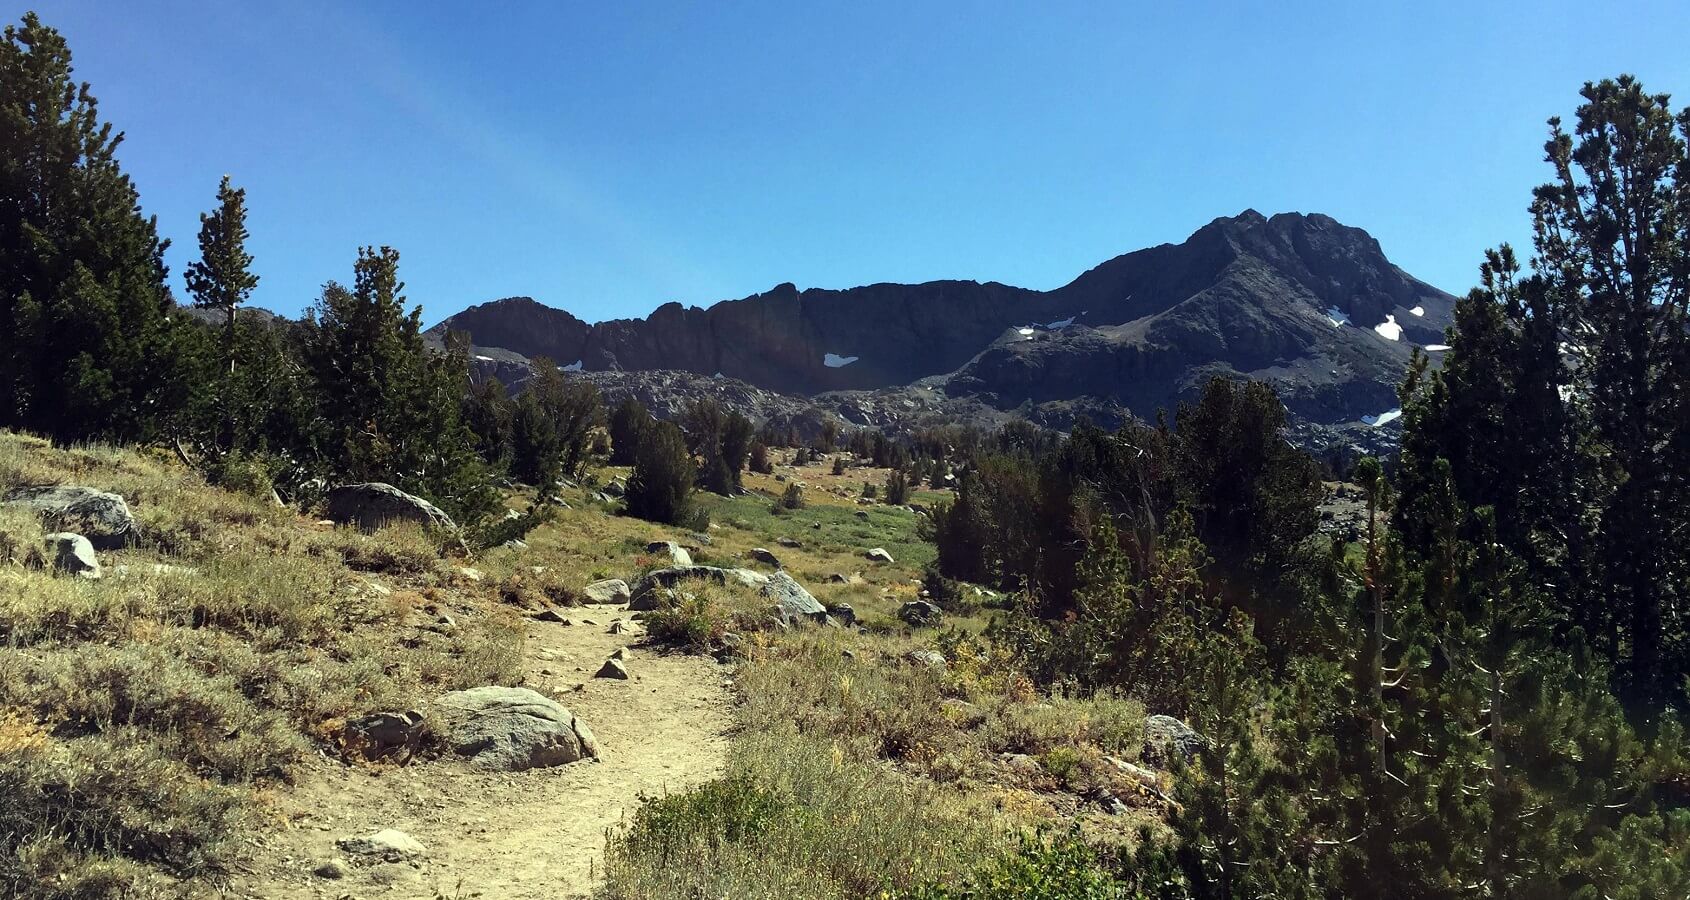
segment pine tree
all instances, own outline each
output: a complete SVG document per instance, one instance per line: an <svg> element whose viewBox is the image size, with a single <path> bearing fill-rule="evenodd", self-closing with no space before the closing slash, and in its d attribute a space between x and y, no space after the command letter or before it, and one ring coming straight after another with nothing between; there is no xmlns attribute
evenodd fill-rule
<svg viewBox="0 0 1690 900"><path fill-rule="evenodd" d="M317 304L308 312L304 362L313 379L324 429L327 468L338 478L387 481L434 501L465 525L492 511L497 503L484 464L476 452L475 438L461 419L461 403L469 385L467 347L460 335L452 338L445 353L430 352L422 339L420 306L406 312L395 249L360 249L351 291L330 281Z"/></svg>
<svg viewBox="0 0 1690 900"><path fill-rule="evenodd" d="M100 120L90 87L72 80L71 54L63 37L30 12L18 26L8 26L0 45L0 333L6 336L0 355L0 424L31 429L69 440L94 437L149 439L187 402L187 376L194 360L193 332L172 321L174 303L166 285L165 248L153 219L142 216L136 190L115 159L122 136Z"/></svg>
<svg viewBox="0 0 1690 900"><path fill-rule="evenodd" d="M638 447L634 468L627 485L626 504L629 515L655 522L692 526L696 525L697 512L692 495L696 474L696 468L681 430L671 422L653 422Z"/></svg>
<svg viewBox="0 0 1690 900"><path fill-rule="evenodd" d="M1448 459L1458 480L1459 496L1468 511L1494 507L1499 537L1541 583L1555 584L1564 624L1582 628L1594 646L1618 663L1617 674L1633 706L1644 714L1683 700L1685 678L1690 675L1690 634L1683 586L1690 577L1690 421L1682 413L1690 404L1690 243L1682 231L1690 216L1690 113L1674 116L1664 95L1650 95L1628 76L1586 85L1571 134L1553 119L1545 149L1555 177L1533 193L1535 258L1526 278L1506 247L1487 256L1483 286L1460 305L1444 372L1427 377L1419 367L1405 386L1404 505L1399 523L1411 548L1425 543L1418 498L1435 459Z"/></svg>
<svg viewBox="0 0 1690 900"><path fill-rule="evenodd" d="M756 428L748 418L736 412L730 412L725 420L719 443L719 455L730 474L731 481L730 486L731 492L736 492L742 489L742 474L745 468Z"/></svg>
<svg viewBox="0 0 1690 900"><path fill-rule="evenodd" d="M555 489L555 483L562 475L563 439L543 402L534 391L528 390L519 395L516 401L512 421L512 441L511 446L513 474L520 480L544 490Z"/></svg>
<svg viewBox="0 0 1690 900"><path fill-rule="evenodd" d="M909 479L902 470L895 470L888 474L883 493L883 502L889 505L902 505L908 502L909 484Z"/></svg>
<svg viewBox="0 0 1690 900"><path fill-rule="evenodd" d="M537 484L548 484L559 475L575 476L588 455L591 434L603 420L603 405L597 388L591 382L568 377L550 358L539 356L530 361L533 374L519 397L517 414L518 430L514 461L520 476Z"/></svg>
<svg viewBox="0 0 1690 900"><path fill-rule="evenodd" d="M1191 723L1206 738L1194 761L1177 769L1176 806L1168 823L1180 840L1174 856L1185 873L1191 896L1200 900L1315 900L1326 895L1318 881L1300 809L1277 775L1271 756L1261 749L1260 710L1267 697L1259 675L1265 662L1264 650L1254 637L1248 615L1236 610L1227 624L1208 635L1193 666L1191 682L1196 694Z"/></svg>
<svg viewBox="0 0 1690 900"><path fill-rule="evenodd" d="M259 277L250 271L254 259L244 248L249 235L246 225L245 190L232 187L230 176L224 175L217 192L218 208L200 215L199 244L201 259L187 267L185 278L188 291L196 308L220 311L225 316L224 343L226 363L231 374L236 369L235 332L237 312L259 283Z"/></svg>
<svg viewBox="0 0 1690 900"><path fill-rule="evenodd" d="M488 378L472 385L463 402L463 418L466 425L475 436L477 450L485 461L497 471L505 471L511 466L513 455L515 407L508 395L505 385L496 378Z"/></svg>
<svg viewBox="0 0 1690 900"><path fill-rule="evenodd" d="M610 464L615 465L633 465L644 434L652 421L651 415L639 401L631 397L623 400L611 414L608 427L611 441L611 453Z"/></svg>

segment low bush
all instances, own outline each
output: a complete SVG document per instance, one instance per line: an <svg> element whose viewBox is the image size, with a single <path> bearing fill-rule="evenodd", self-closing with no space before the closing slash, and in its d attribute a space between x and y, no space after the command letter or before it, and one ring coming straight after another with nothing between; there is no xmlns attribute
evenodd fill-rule
<svg viewBox="0 0 1690 900"><path fill-rule="evenodd" d="M606 854L604 897L614 900L655 900L679 897L729 897L756 900L835 900L880 896L957 878L992 859L1002 844L990 813L937 786L855 760L822 737L788 726L749 732L733 745L725 778L674 797L649 800L635 814L628 828L612 835Z"/></svg>
<svg viewBox="0 0 1690 900"><path fill-rule="evenodd" d="M1161 890L1171 872L1166 865L1130 865L1135 875L1126 879L1117 873L1123 867L1119 861L1086 845L1077 831L1070 831L1052 840L1041 834L1022 835L1017 849L994 860L953 885L929 884L894 895L901 900L1142 900L1173 896Z"/></svg>

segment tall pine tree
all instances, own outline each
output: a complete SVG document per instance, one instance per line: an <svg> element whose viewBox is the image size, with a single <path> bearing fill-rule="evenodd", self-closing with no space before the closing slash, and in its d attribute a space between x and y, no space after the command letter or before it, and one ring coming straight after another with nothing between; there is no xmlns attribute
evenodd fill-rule
<svg viewBox="0 0 1690 900"><path fill-rule="evenodd" d="M496 499L473 436L462 420L461 404L468 387L467 349L459 339L450 340L445 354L432 352L422 340L419 306L407 312L398 273L399 254L390 247L360 249L352 289L330 282L308 315L309 332L303 358L315 382L331 471L341 478L387 481L432 500L466 524L492 510Z"/></svg>
<svg viewBox="0 0 1690 900"><path fill-rule="evenodd" d="M229 176L224 175L217 192L218 208L200 215L201 228L198 239L202 259L187 266L185 274L187 288L196 308L220 311L224 317L224 343L225 359L230 373L236 368L236 319L238 311L258 284L259 277L250 270L254 259L244 248L249 235L246 225L245 190L232 187Z"/></svg>
<svg viewBox="0 0 1690 900"><path fill-rule="evenodd" d="M154 220L142 215L137 192L115 157L123 136L101 120L89 85L73 81L70 49L61 35L30 12L0 40L0 332L7 336L0 354L0 424L37 430L62 438L150 438L185 401L184 342L192 339L172 318L174 303L166 284L165 249Z"/></svg>

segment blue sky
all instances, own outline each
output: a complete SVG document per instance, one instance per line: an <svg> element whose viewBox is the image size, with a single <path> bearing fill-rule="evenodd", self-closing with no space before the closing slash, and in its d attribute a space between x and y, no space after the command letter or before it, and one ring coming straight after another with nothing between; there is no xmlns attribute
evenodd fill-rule
<svg viewBox="0 0 1690 900"><path fill-rule="evenodd" d="M358 245L397 246L409 296L431 322L476 301L524 294L592 320L642 315L670 299L703 306L791 281L804 288L962 277L1050 289L1119 252L1180 239L1212 218L1245 210L1323 212L1372 232L1397 264L1448 291L1468 289L1485 246L1529 239L1528 191L1548 174L1540 156L1547 116L1571 116L1582 81L1626 72L1690 102L1690 2L1147 3L561 3L236 3L97 0L36 6L70 40L79 77L91 82L105 117L128 134L121 157L167 237L175 289L222 173L248 189L260 306L296 315L330 278L347 281Z"/></svg>

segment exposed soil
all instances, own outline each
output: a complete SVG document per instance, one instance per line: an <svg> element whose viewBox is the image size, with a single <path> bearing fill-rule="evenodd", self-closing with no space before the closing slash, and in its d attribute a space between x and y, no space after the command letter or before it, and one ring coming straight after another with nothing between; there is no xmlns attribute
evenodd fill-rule
<svg viewBox="0 0 1690 900"><path fill-rule="evenodd" d="M589 895L600 873L607 829L623 821L643 796L675 791L714 777L723 765L731 711L727 673L706 657L661 654L638 645L639 634L608 634L607 625L628 615L623 607L591 606L569 611L578 624L529 623L523 684L559 700L587 722L602 745L600 760L516 773L487 773L452 758L400 767L370 768L323 760L307 769L297 785L273 798L277 821L257 843L248 865L233 880L229 896L272 898L565 898ZM336 840L391 828L407 833L427 848L424 857L410 862L365 861L339 852ZM622 646L630 646L628 682L592 677L607 656ZM343 878L322 877L314 870L332 859L346 864Z"/></svg>

